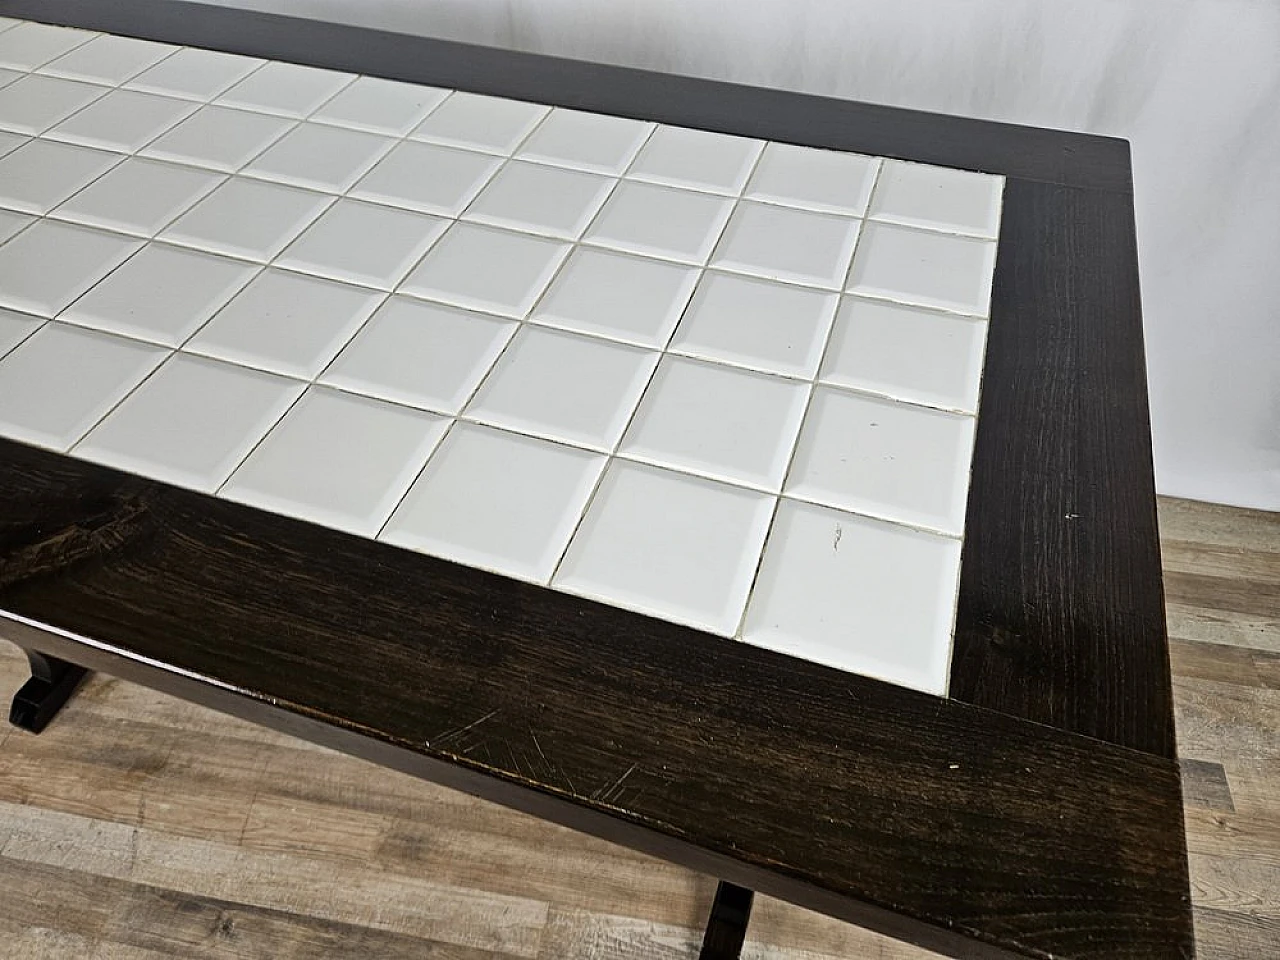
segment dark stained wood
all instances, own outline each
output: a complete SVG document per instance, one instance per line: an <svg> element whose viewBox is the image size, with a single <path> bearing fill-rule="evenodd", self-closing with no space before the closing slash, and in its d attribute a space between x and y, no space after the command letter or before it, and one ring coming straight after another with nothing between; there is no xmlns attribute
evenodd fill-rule
<svg viewBox="0 0 1280 960"><path fill-rule="evenodd" d="M1177 767L1167 759L1050 729L960 702L941 700L427 557L4 441L0 445L0 610L49 625L61 635L8 624L12 640L122 676L552 819L956 956L1188 957L1191 945Z"/></svg>
<svg viewBox="0 0 1280 960"><path fill-rule="evenodd" d="M0 0L0 15L15 16L453 88L751 136L1006 174L1024 179L1132 193L1128 142L1118 139L956 117L538 55L271 14L167 0Z"/></svg>
<svg viewBox="0 0 1280 960"><path fill-rule="evenodd" d="M964 545L950 694L960 700L1171 759L1175 751L1148 412L1132 200L1121 195L1010 180L1006 188Z"/></svg>

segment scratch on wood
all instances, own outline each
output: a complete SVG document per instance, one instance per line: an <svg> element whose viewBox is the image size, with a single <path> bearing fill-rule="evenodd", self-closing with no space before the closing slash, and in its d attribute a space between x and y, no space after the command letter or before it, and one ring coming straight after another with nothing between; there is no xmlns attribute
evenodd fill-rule
<svg viewBox="0 0 1280 960"><path fill-rule="evenodd" d="M633 772L638 768L638 764L632 764L623 774L614 781L600 788L592 794L592 799L607 803L617 796L622 785Z"/></svg>
<svg viewBox="0 0 1280 960"><path fill-rule="evenodd" d="M435 739L436 746L441 746L459 737L491 719L497 714L498 710L493 710L474 721L462 727L451 729Z"/></svg>

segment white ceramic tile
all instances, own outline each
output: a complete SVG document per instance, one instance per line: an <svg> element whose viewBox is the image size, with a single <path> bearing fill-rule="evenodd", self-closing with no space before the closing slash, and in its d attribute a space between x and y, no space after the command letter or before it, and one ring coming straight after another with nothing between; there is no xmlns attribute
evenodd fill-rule
<svg viewBox="0 0 1280 960"><path fill-rule="evenodd" d="M207 167L225 172L236 172L295 125L291 120L217 106L202 106L192 115L151 143L141 151L143 155Z"/></svg>
<svg viewBox="0 0 1280 960"><path fill-rule="evenodd" d="M514 577L542 582L549 579L591 493L605 460L603 456L474 424L459 423L454 426L381 534L384 541Z"/></svg>
<svg viewBox="0 0 1280 960"><path fill-rule="evenodd" d="M40 72L75 79L112 85L123 83L176 51L177 47L165 44L112 35L98 35L81 46L43 66Z"/></svg>
<svg viewBox="0 0 1280 960"><path fill-rule="evenodd" d="M709 256L733 207L732 201L711 195L650 184L623 181L612 194L586 235L588 241L624 250L699 264Z"/></svg>
<svg viewBox="0 0 1280 960"><path fill-rule="evenodd" d="M662 465L776 491L782 484L808 396L809 386L800 382L680 357L667 357L661 362L619 450L622 454Z"/></svg>
<svg viewBox="0 0 1280 960"><path fill-rule="evenodd" d="M712 259L713 265L770 279L789 281L839 289L844 282L861 223L858 219L753 202L741 202L737 206Z"/></svg>
<svg viewBox="0 0 1280 960"><path fill-rule="evenodd" d="M748 198L839 214L862 216L866 211L880 161L875 158L833 150L825 150L772 142L767 145L744 194Z"/></svg>
<svg viewBox="0 0 1280 960"><path fill-rule="evenodd" d="M205 492L215 491L304 390L304 383L227 363L176 353L75 446L74 455L117 468Z"/></svg>
<svg viewBox="0 0 1280 960"><path fill-rule="evenodd" d="M405 136L448 95L448 91L433 87L362 76L345 88L312 115L312 120L394 136Z"/></svg>
<svg viewBox="0 0 1280 960"><path fill-rule="evenodd" d="M297 237L332 201L330 196L283 185L237 178L232 178L216 189L164 231L163 238L221 253L262 261L271 259Z"/></svg>
<svg viewBox="0 0 1280 960"><path fill-rule="evenodd" d="M276 259L277 264L333 278L389 289L397 284L445 230L449 221L424 214L343 198L332 206Z"/></svg>
<svg viewBox="0 0 1280 960"><path fill-rule="evenodd" d="M498 172L468 208L465 219L567 239L578 239L617 181L593 174L534 163L511 161Z"/></svg>
<svg viewBox="0 0 1280 960"><path fill-rule="evenodd" d="M963 529L974 434L974 418L825 387L816 388L785 490L789 494L829 505L960 535Z"/></svg>
<svg viewBox="0 0 1280 960"><path fill-rule="evenodd" d="M656 348L665 346L698 280L698 270L689 267L597 249L579 247L574 250L566 264L534 311L533 318L540 322Z"/></svg>
<svg viewBox="0 0 1280 960"><path fill-rule="evenodd" d="M649 381L659 355L654 352L561 331L525 325L517 333L465 411L467 416L493 425L607 451L616 445Z"/></svg>
<svg viewBox="0 0 1280 960"><path fill-rule="evenodd" d="M103 87L60 78L31 74L0 88L0 128L20 133L39 134L96 100L108 91Z"/></svg>
<svg viewBox="0 0 1280 960"><path fill-rule="evenodd" d="M775 500L764 494L645 465L616 460L611 463L553 582L559 588L724 635L734 635L744 606Z"/></svg>
<svg viewBox="0 0 1280 960"><path fill-rule="evenodd" d="M60 450L68 449L163 360L167 351L126 339L56 323L46 324L0 361L0 435Z"/></svg>
<svg viewBox="0 0 1280 960"><path fill-rule="evenodd" d="M864 227L850 276L848 289L853 292L981 316L988 315L996 249L994 242L869 221Z"/></svg>
<svg viewBox="0 0 1280 960"><path fill-rule="evenodd" d="M522 158L616 176L623 173L654 128L654 124L630 119L556 108L525 141L516 155Z"/></svg>
<svg viewBox="0 0 1280 960"><path fill-rule="evenodd" d="M15 235L32 222L34 218L26 214L12 212L0 208L0 245Z"/></svg>
<svg viewBox="0 0 1280 960"><path fill-rule="evenodd" d="M217 99L219 104L298 118L308 116L335 95L354 79L353 75L272 60L230 88Z"/></svg>
<svg viewBox="0 0 1280 960"><path fill-rule="evenodd" d="M27 75L22 72L5 68L0 68L0 87L6 86L11 83Z"/></svg>
<svg viewBox="0 0 1280 960"><path fill-rule="evenodd" d="M542 105L455 91L411 133L414 138L506 155L514 151L549 109Z"/></svg>
<svg viewBox="0 0 1280 960"><path fill-rule="evenodd" d="M959 541L818 506L784 500L779 506L744 624L743 641L940 696L946 689L961 546Z"/></svg>
<svg viewBox="0 0 1280 960"><path fill-rule="evenodd" d="M23 22L3 31L0 35L0 64L22 70L32 70L74 49L92 38L93 34L86 31L31 22Z"/></svg>
<svg viewBox="0 0 1280 960"><path fill-rule="evenodd" d="M522 319L547 286L569 249L568 245L547 239L514 233L480 225L460 222L450 228L401 286L402 292Z"/></svg>
<svg viewBox="0 0 1280 960"><path fill-rule="evenodd" d="M324 191L341 193L353 186L394 143L391 139L369 133L313 123L301 123L288 132L244 168L244 173Z"/></svg>
<svg viewBox="0 0 1280 960"><path fill-rule="evenodd" d="M49 130L46 137L84 145L130 153L139 149L192 113L197 105L189 101L131 90L113 90Z"/></svg>
<svg viewBox="0 0 1280 960"><path fill-rule="evenodd" d="M210 100L263 64L263 60L196 48L183 48L126 83L127 87L191 99L205 101Z"/></svg>
<svg viewBox="0 0 1280 960"><path fill-rule="evenodd" d="M0 203L12 208L36 214L45 214L121 161L119 155L72 145L33 139L0 158Z"/></svg>
<svg viewBox="0 0 1280 960"><path fill-rule="evenodd" d="M500 161L487 155L424 143L404 142L391 149L350 192L350 196L455 217L466 207L500 166Z"/></svg>
<svg viewBox="0 0 1280 960"><path fill-rule="evenodd" d="M869 213L875 219L969 234L995 239L998 229L1003 179L997 176L887 159L880 175Z"/></svg>
<svg viewBox="0 0 1280 960"><path fill-rule="evenodd" d="M0 247L0 305L24 312L45 316L54 316L133 253L141 245L139 241L79 226L51 221L39 221Z"/></svg>
<svg viewBox="0 0 1280 960"><path fill-rule="evenodd" d="M22 145L31 141L31 137L25 134L16 133L7 131L0 131L0 156L6 155Z"/></svg>
<svg viewBox="0 0 1280 960"><path fill-rule="evenodd" d="M322 388L311 388L270 432L219 492L229 499L366 536L374 536L416 477L445 431L448 420L426 412Z"/></svg>
<svg viewBox="0 0 1280 960"><path fill-rule="evenodd" d="M45 321L41 318L8 310L0 309L0 358L5 355L39 328Z"/></svg>
<svg viewBox="0 0 1280 960"><path fill-rule="evenodd" d="M148 244L63 312L60 319L174 347L179 346L233 296L259 270L257 266L204 253L160 244Z"/></svg>
<svg viewBox="0 0 1280 960"><path fill-rule="evenodd" d="M400 297L392 297L380 308L326 371L320 381L363 394L453 414L462 408L516 329L514 322Z"/></svg>
<svg viewBox="0 0 1280 960"><path fill-rule="evenodd" d="M836 294L708 270L704 275L670 345L673 351L795 377L812 378L816 374L838 299Z"/></svg>
<svg viewBox="0 0 1280 960"><path fill-rule="evenodd" d="M661 125L657 129L642 150L628 173L628 177L672 185L733 195L740 193L764 144L760 141L689 128Z"/></svg>
<svg viewBox="0 0 1280 960"><path fill-rule="evenodd" d="M129 157L55 210L53 216L124 232L152 236L217 186L224 178L218 174L148 159Z"/></svg>
<svg viewBox="0 0 1280 960"><path fill-rule="evenodd" d="M838 314L821 376L824 381L881 393L900 399L976 413L985 347L986 323L977 320L886 302L846 297Z"/></svg>
<svg viewBox="0 0 1280 960"><path fill-rule="evenodd" d="M258 275L183 347L188 351L259 368L284 375L310 379L321 372L380 303L382 295L352 286L269 268Z"/></svg>

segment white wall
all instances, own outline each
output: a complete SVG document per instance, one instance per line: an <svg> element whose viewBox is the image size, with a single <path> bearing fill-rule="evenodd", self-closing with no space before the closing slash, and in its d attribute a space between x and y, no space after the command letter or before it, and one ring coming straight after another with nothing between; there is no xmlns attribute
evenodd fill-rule
<svg viewBox="0 0 1280 960"><path fill-rule="evenodd" d="M951 113L1128 137L1133 142L1147 346L1158 487L1165 494L1280 510L1280 3L1275 0L861 0L449 0L215 0L224 4L279 11L402 31Z"/></svg>

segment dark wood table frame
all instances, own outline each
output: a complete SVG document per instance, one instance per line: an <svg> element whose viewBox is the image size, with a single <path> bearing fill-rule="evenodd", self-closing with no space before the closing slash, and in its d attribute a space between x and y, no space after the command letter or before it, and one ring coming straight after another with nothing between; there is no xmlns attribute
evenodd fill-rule
<svg viewBox="0 0 1280 960"><path fill-rule="evenodd" d="M956 957L1185 958L1194 955L1156 523L1128 143L673 76L171 0L0 0L7 15L737 134L1002 174L1007 177L966 533L949 699L936 698L686 628L11 442L0 441L0 633L32 654L33 678L15 704L18 721L45 722L87 668L101 670L724 877L707 937L707 956L736 954L755 889Z"/></svg>

